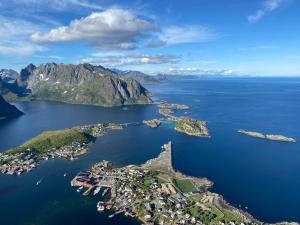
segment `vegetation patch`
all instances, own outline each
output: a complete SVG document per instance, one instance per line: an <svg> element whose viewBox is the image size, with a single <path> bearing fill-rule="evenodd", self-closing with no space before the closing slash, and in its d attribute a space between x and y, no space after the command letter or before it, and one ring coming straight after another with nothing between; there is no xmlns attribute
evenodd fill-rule
<svg viewBox="0 0 300 225"><path fill-rule="evenodd" d="M20 146L6 151L5 153L10 154L14 154L23 152L27 150L28 149L37 153L42 153L51 150L55 151L55 150L64 146L69 145L75 142L77 142L81 144L84 143L88 143L92 141L95 138L87 133L79 131L77 128L70 128L72 129L67 129L55 131L50 131L44 132L27 142Z"/></svg>
<svg viewBox="0 0 300 225"><path fill-rule="evenodd" d="M197 190L195 186L191 180L187 179L173 179L173 182L176 187L181 191L185 193L194 192L198 191Z"/></svg>

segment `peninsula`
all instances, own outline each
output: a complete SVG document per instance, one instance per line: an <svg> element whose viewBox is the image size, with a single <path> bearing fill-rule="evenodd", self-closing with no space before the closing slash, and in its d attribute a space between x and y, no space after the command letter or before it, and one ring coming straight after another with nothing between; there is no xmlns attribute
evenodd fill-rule
<svg viewBox="0 0 300 225"><path fill-rule="evenodd" d="M281 135L265 134L257 132L250 131L241 129L237 132L253 137L267 139L275 141L290 142L295 142L297 141L293 138L288 137Z"/></svg>
<svg viewBox="0 0 300 225"><path fill-rule="evenodd" d="M71 160L77 157L87 153L89 148L96 138L105 134L109 129L122 129L123 127L118 124L110 124L97 124L84 126L80 126L62 130L44 132L18 147L13 148L8 150L3 153L0 153L0 169L2 173L9 175L20 175L24 172L28 172L37 167L41 161L59 157Z"/></svg>
<svg viewBox="0 0 300 225"><path fill-rule="evenodd" d="M71 181L71 185L78 187L78 192L85 188L83 195L87 195L91 193L95 195L103 188L104 200L99 202L95 208L100 212L108 209L111 213L110 218L115 216L120 213L124 213L125 215L138 218L144 224L248 224L262 224L250 215L230 205L219 195L208 191L208 188L212 186L212 182L204 178L199 178L187 176L181 173L174 171L172 164L172 143L170 142L162 146L161 154L156 158L148 161L141 166L131 165L121 168L113 168L110 162L105 161L95 164L88 172L81 172Z"/></svg>

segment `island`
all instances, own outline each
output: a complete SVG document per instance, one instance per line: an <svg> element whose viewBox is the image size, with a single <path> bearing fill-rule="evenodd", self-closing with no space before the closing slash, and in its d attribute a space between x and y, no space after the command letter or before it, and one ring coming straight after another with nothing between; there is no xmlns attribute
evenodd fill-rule
<svg viewBox="0 0 300 225"><path fill-rule="evenodd" d="M206 122L204 121L199 121L194 119L183 117L179 117L171 116L170 115L169 120L176 122L175 130L179 132L181 132L191 136L206 137L210 137L210 135L207 127L206 126Z"/></svg>
<svg viewBox="0 0 300 225"><path fill-rule="evenodd" d="M155 128L161 125L161 123L162 123L160 119L154 119L150 120L143 120L143 123L147 125L152 128Z"/></svg>
<svg viewBox="0 0 300 225"><path fill-rule="evenodd" d="M0 153L0 169L2 173L9 175L20 175L24 172L29 172L38 166L41 161L50 159L51 158L63 158L71 160L75 159L75 158L87 153L91 145L97 137L104 135L108 130L115 129L122 129L123 125L109 123L107 124L97 124L75 127L61 130L44 132L18 147L13 148L8 150L3 153Z"/></svg>
<svg viewBox="0 0 300 225"><path fill-rule="evenodd" d="M168 103L165 101L160 101L158 104L158 111L161 115L166 116L171 116L169 115L173 114L173 110L184 110L189 109L189 107L185 105L175 104Z"/></svg>
<svg viewBox="0 0 300 225"><path fill-rule="evenodd" d="M95 164L89 171L78 173L71 182L71 186L77 187L77 192L83 191L84 196L91 194L96 195L102 191L103 200L98 202L95 207L100 213L105 210L110 212L109 219L121 213L138 219L144 224L263 224L247 213L228 204L220 195L208 191L208 188L212 186L212 182L204 178L199 178L187 176L179 172L174 171L172 164L172 143L170 142L162 146L160 155L156 158L148 161L142 165L130 165L120 168L113 168L112 163L107 161L103 161Z"/></svg>
<svg viewBox="0 0 300 225"><path fill-rule="evenodd" d="M242 129L239 129L238 132L250 136L258 138L261 138L275 141L290 142L295 142L297 141L293 138L291 138L281 135L265 134L257 132L250 131Z"/></svg>

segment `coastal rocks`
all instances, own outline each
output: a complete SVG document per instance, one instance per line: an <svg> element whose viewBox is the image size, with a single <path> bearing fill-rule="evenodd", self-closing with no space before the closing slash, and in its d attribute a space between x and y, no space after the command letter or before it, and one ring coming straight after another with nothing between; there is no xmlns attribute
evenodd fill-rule
<svg viewBox="0 0 300 225"><path fill-rule="evenodd" d="M270 140L274 141L291 142L295 142L297 141L293 138L291 138L281 135L265 134L257 132L249 131L241 129L239 129L238 132L246 135L258 138L261 138Z"/></svg>
<svg viewBox="0 0 300 225"><path fill-rule="evenodd" d="M206 126L206 122L204 121L199 121L194 119L182 117L172 117L174 116L170 117L170 120L176 122L176 126L175 129L176 131L184 133L188 135L202 137L210 137L210 135L207 127Z"/></svg>
<svg viewBox="0 0 300 225"><path fill-rule="evenodd" d="M153 119L151 120L143 120L143 123L147 125L152 128L155 128L161 125L161 120L157 119Z"/></svg>

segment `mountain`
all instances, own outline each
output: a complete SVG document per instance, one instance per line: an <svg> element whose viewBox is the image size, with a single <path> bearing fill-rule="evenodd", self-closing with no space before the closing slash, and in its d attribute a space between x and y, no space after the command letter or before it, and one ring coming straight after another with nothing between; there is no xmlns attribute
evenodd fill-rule
<svg viewBox="0 0 300 225"><path fill-rule="evenodd" d="M1 78L3 82L9 82L14 80L17 79L18 75L19 76L18 72L15 71L10 69L1 69L0 72L0 78Z"/></svg>
<svg viewBox="0 0 300 225"><path fill-rule="evenodd" d="M185 75L169 74L158 74L155 76L157 80L164 81L180 80L185 79L196 79L200 78L200 76L194 75Z"/></svg>
<svg viewBox="0 0 300 225"><path fill-rule="evenodd" d="M122 77L132 78L143 84L155 83L159 83L161 81L157 79L156 78L155 76L151 76L146 74L139 71L134 71L128 70L130 71L124 71L116 69L112 69L110 70L116 73L121 77Z"/></svg>
<svg viewBox="0 0 300 225"><path fill-rule="evenodd" d="M0 96L0 120L14 117L18 116L22 114L22 112L20 111L14 106L6 102L2 96Z"/></svg>
<svg viewBox="0 0 300 225"><path fill-rule="evenodd" d="M52 100L78 104L86 104L108 106L132 104L146 104L152 102L148 91L137 81L131 78L121 78L111 71L101 66L94 66L90 64L81 64L77 65L48 63L49 64L43 64L37 67L32 64L21 70L20 75L17 80L18 86L25 89L29 93L31 98L37 99Z"/></svg>

